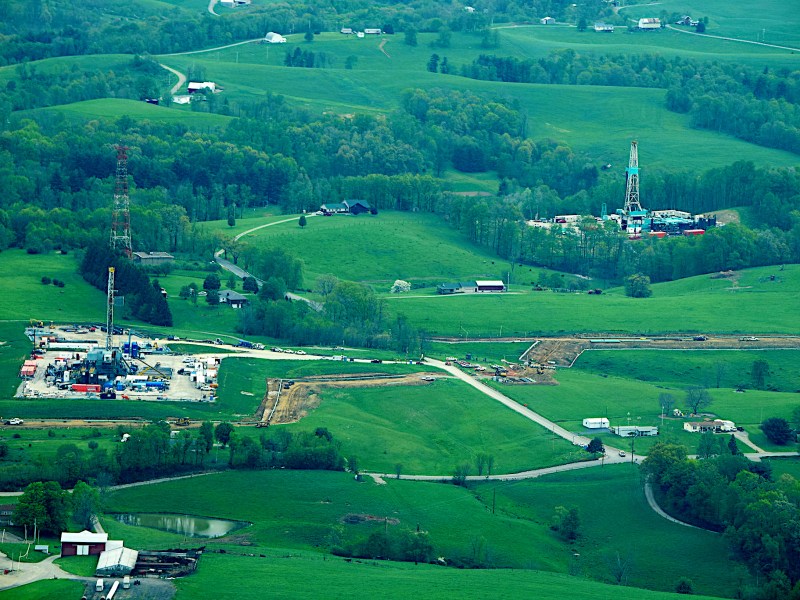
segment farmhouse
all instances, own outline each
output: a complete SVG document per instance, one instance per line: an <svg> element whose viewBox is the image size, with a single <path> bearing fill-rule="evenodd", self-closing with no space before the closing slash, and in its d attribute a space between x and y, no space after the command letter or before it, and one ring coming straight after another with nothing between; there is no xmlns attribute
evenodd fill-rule
<svg viewBox="0 0 800 600"><path fill-rule="evenodd" d="M351 214L356 215L371 211L371 208L368 202L361 200L346 200L341 203L332 203L324 204L320 207L320 211L325 214Z"/></svg>
<svg viewBox="0 0 800 600"><path fill-rule="evenodd" d="M548 17L541 18L540 20L540 24L545 25L555 24L556 20L552 17L546 16Z"/></svg>
<svg viewBox="0 0 800 600"><path fill-rule="evenodd" d="M638 22L638 28L641 30L652 30L661 28L661 23L659 18L641 18Z"/></svg>
<svg viewBox="0 0 800 600"><path fill-rule="evenodd" d="M165 252L134 252L132 256L134 263L138 264L145 267L164 264L173 262L175 260L173 256Z"/></svg>
<svg viewBox="0 0 800 600"><path fill-rule="evenodd" d="M0 506L0 526L9 526L13 525L12 518L13 520L13 515L16 505L12 504L5 504Z"/></svg>
<svg viewBox="0 0 800 600"><path fill-rule="evenodd" d="M613 33L614 29L614 25L603 23L594 23L594 31L597 32Z"/></svg>
<svg viewBox="0 0 800 600"><path fill-rule="evenodd" d="M249 301L247 297L232 290L224 290L219 293L219 299L220 303L228 304L234 309L239 309L246 305Z"/></svg>
<svg viewBox="0 0 800 600"><path fill-rule="evenodd" d="M263 40L267 43L275 44L278 43L286 43L286 38L277 33L273 32L268 32Z"/></svg>
<svg viewBox="0 0 800 600"><path fill-rule="evenodd" d="M108 534L104 533L95 533L85 530L79 533L62 532L61 537L61 556L75 556L98 555L105 551L108 540Z"/></svg>
<svg viewBox="0 0 800 600"><path fill-rule="evenodd" d="M191 94L198 92L204 89L208 89L212 93L216 91L216 86L215 82L189 82L187 88L188 93Z"/></svg>
<svg viewBox="0 0 800 600"><path fill-rule="evenodd" d="M462 293L461 285L458 283L445 283L437 285L437 293L441 295L448 295L458 293Z"/></svg>
<svg viewBox="0 0 800 600"><path fill-rule="evenodd" d="M736 430L735 422L724 420L711 420L713 421L693 422L686 422L683 427L685 431L694 433L717 432L731 432Z"/></svg>
<svg viewBox="0 0 800 600"><path fill-rule="evenodd" d="M635 437L654 436L658 435L658 427L650 426L638 426L629 425L625 426L615 426L610 429L615 434L622 437Z"/></svg>

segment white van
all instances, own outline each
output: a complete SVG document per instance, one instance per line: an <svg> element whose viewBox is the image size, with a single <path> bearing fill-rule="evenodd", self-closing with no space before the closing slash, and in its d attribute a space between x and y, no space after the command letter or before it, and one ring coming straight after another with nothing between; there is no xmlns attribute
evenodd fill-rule
<svg viewBox="0 0 800 600"><path fill-rule="evenodd" d="M104 580L101 578L97 580L96 585L96 591L101 593L104 589Z"/></svg>
<svg viewBox="0 0 800 600"><path fill-rule="evenodd" d="M123 577L122 585L123 589L130 589L131 585L131 581L130 576L127 575Z"/></svg>

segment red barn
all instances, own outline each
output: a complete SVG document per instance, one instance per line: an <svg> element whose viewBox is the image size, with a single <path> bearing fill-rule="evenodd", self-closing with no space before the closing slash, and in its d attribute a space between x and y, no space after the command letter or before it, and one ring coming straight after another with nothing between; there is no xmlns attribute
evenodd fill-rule
<svg viewBox="0 0 800 600"><path fill-rule="evenodd" d="M108 539L108 533L93 533L87 530L77 533L62 532L61 536L61 556L73 556L98 555L106 550L106 546Z"/></svg>

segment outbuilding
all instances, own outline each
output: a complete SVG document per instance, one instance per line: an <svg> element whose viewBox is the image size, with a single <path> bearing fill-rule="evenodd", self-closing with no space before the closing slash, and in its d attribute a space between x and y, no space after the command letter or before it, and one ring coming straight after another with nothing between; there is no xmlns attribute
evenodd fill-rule
<svg viewBox="0 0 800 600"><path fill-rule="evenodd" d="M479 280L475 282L478 292L506 292L506 287L503 281L499 280Z"/></svg>
<svg viewBox="0 0 800 600"><path fill-rule="evenodd" d="M166 252L133 252L132 256L134 263L138 264L145 267L149 266L160 265L167 263L171 263L175 260L174 256Z"/></svg>
<svg viewBox="0 0 800 600"><path fill-rule="evenodd" d="M247 297L239 293L232 290L224 290L219 293L219 299L220 303L231 305L231 308L238 309L246 305L249 301Z"/></svg>
<svg viewBox="0 0 800 600"><path fill-rule="evenodd" d="M98 576L120 576L129 575L135 568L139 552L123 546L121 541L114 541L108 543L114 547L104 551L99 556L95 574Z"/></svg>
<svg viewBox="0 0 800 600"><path fill-rule="evenodd" d="M638 28L641 30L653 30L661 28L661 23L659 18L641 18L638 22Z"/></svg>
<svg viewBox="0 0 800 600"><path fill-rule="evenodd" d="M265 42L273 44L280 43L286 43L286 38L278 33L272 32L268 32L264 39Z"/></svg>
<svg viewBox="0 0 800 600"><path fill-rule="evenodd" d="M545 25L555 24L556 20L552 17L548 16L540 19L540 24Z"/></svg>
<svg viewBox="0 0 800 600"><path fill-rule="evenodd" d="M718 432L732 432L737 430L734 422L726 420L709 420L711 421L693 422L685 422L683 426L685 431L693 433Z"/></svg>
<svg viewBox="0 0 800 600"><path fill-rule="evenodd" d="M216 84L213 82L189 82L187 86L187 90L189 94L192 94L206 89L213 93L216 91Z"/></svg>
<svg viewBox="0 0 800 600"><path fill-rule="evenodd" d="M461 288L461 284L457 283L442 283L437 286L437 293L441 295L449 295L464 292Z"/></svg>
<svg viewBox="0 0 800 600"><path fill-rule="evenodd" d="M105 551L108 540L108 534L104 533L95 533L85 530L78 533L64 532L61 535L61 556L77 556L98 555Z"/></svg>
<svg viewBox="0 0 800 600"><path fill-rule="evenodd" d="M652 426L635 426L629 425L627 426L616 426L611 428L612 432L617 435L623 437L635 437L658 436L658 427Z"/></svg>
<svg viewBox="0 0 800 600"><path fill-rule="evenodd" d="M366 212L370 212L371 208L368 202L361 200L346 200L344 203L349 213L355 215L361 214Z"/></svg>
<svg viewBox="0 0 800 600"><path fill-rule="evenodd" d="M590 429L596 429L609 428L609 420L606 418L586 418L582 420L583 427Z"/></svg>

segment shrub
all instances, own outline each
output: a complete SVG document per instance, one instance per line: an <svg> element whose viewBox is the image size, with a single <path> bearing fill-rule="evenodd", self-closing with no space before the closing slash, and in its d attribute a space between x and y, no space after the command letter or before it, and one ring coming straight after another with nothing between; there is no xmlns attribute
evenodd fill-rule
<svg viewBox="0 0 800 600"><path fill-rule="evenodd" d="M51 278L46 276L43 276L41 279L41 283L44 285L48 285L51 284Z"/></svg>

